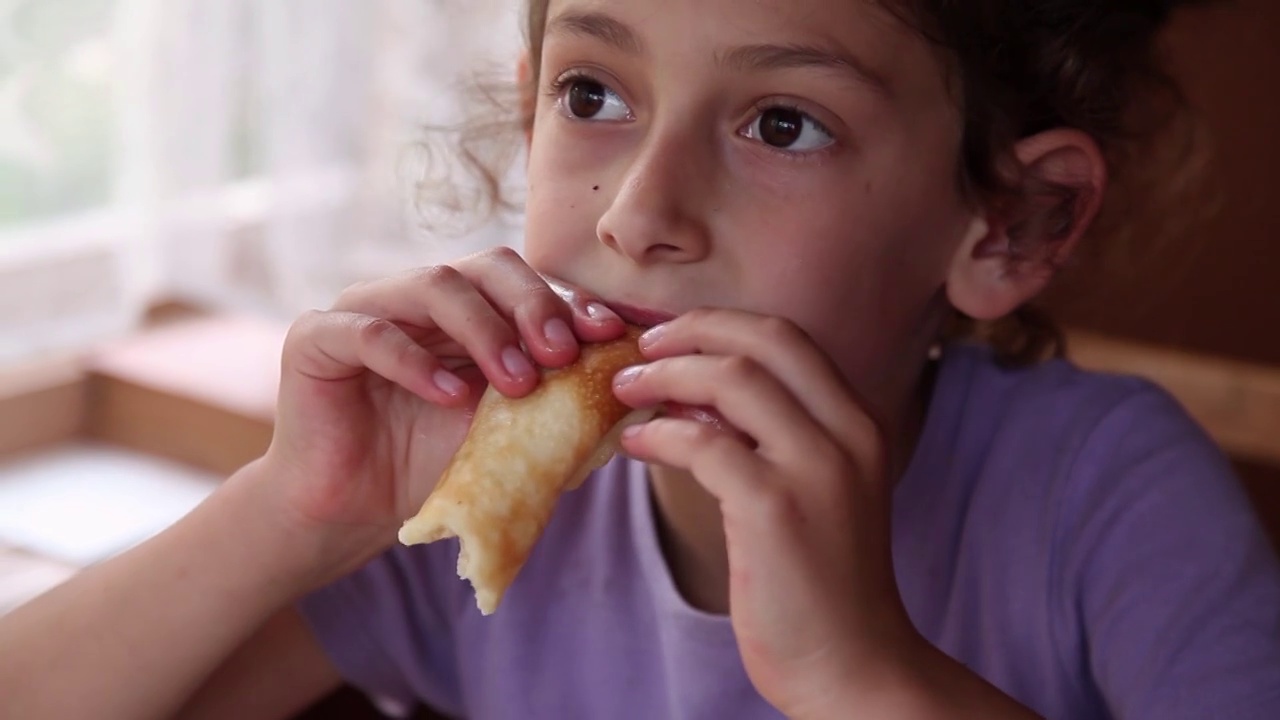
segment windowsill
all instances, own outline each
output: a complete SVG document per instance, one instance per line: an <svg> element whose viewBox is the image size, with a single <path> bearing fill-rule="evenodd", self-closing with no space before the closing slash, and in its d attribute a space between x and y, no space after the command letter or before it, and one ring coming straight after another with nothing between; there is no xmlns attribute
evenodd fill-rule
<svg viewBox="0 0 1280 720"><path fill-rule="evenodd" d="M227 474L261 454L269 441L278 379L279 354L286 328L254 318L197 316L161 323L128 338L103 345L89 353L0 372L0 444L0 459L44 446L79 440L104 442L190 464L208 471Z"/></svg>
<svg viewBox="0 0 1280 720"><path fill-rule="evenodd" d="M214 316L180 320L99 349L86 360L89 394L85 430L88 437L188 463L226 476L265 451L270 439L278 381L279 358L286 328L258 319Z"/></svg>
<svg viewBox="0 0 1280 720"><path fill-rule="evenodd" d="M101 560L173 522L216 486L216 482L263 452L269 443L284 328L252 319L194 316L180 308L153 312L153 316L176 315L133 336L77 355L0 370L0 492L6 499L0 505L0 615L66 579L83 566Z"/></svg>
<svg viewBox="0 0 1280 720"><path fill-rule="evenodd" d="M0 429L0 459L33 449L66 441L80 435L87 414L86 399L88 386L82 362L78 358L64 357L38 363L32 363L10 368L0 374Z"/></svg>

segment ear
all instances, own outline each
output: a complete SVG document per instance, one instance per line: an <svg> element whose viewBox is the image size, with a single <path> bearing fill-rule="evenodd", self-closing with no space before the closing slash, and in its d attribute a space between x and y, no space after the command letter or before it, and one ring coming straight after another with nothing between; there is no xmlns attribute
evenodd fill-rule
<svg viewBox="0 0 1280 720"><path fill-rule="evenodd" d="M532 139L532 119L536 108L537 88L533 86L532 69L528 53L523 51L518 58L516 72L520 104L521 118L528 123L525 130L526 140L526 150Z"/></svg>
<svg viewBox="0 0 1280 720"><path fill-rule="evenodd" d="M1014 147L1017 177L1012 196L979 209L951 267L947 283L948 299L958 311L977 320L993 320L1007 315L1042 292L1070 256L1098 214L1107 181L1106 163L1096 142L1088 134L1072 129L1054 129L1026 138Z"/></svg>

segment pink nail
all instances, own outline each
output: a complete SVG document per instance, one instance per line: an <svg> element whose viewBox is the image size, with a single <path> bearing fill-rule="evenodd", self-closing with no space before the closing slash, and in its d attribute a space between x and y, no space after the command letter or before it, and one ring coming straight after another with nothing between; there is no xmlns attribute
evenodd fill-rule
<svg viewBox="0 0 1280 720"><path fill-rule="evenodd" d="M594 322L599 323L603 323L620 319L619 316L606 306L597 302L592 302L587 304L586 311L588 318Z"/></svg>
<svg viewBox="0 0 1280 720"><path fill-rule="evenodd" d="M453 373L443 369L435 371L432 377L433 382L440 390L449 395L457 397L465 394L468 390L466 383Z"/></svg>
<svg viewBox="0 0 1280 720"><path fill-rule="evenodd" d="M566 322L559 318L553 318L546 323L544 330L544 334L549 344L551 349L556 350L571 349L576 343L576 337Z"/></svg>
<svg viewBox="0 0 1280 720"><path fill-rule="evenodd" d="M523 351L515 347L508 347L503 351L501 356L503 365L510 376L514 379L522 379L534 375L536 371L532 364Z"/></svg>
<svg viewBox="0 0 1280 720"><path fill-rule="evenodd" d="M615 387L623 387L635 381L640 375L645 367L641 366L631 366L621 371L615 376L614 383Z"/></svg>
<svg viewBox="0 0 1280 720"><path fill-rule="evenodd" d="M648 349L659 341L665 333L668 325L664 323L651 328L641 335L638 341L639 347L643 350Z"/></svg>

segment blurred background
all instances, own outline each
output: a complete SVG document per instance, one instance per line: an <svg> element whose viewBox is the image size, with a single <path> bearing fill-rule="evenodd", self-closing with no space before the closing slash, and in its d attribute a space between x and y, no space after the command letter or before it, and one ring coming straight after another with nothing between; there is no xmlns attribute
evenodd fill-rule
<svg viewBox="0 0 1280 720"><path fill-rule="evenodd" d="M464 120L471 76L514 78L521 33L513 0L0 0L0 613L166 527L206 496L221 478L264 448L269 436L280 342L290 320L305 309L328 306L339 290L356 280L450 259L491 244L516 244L518 219L428 228L414 201L418 183L441 166L425 164L426 126L452 126ZM336 716L351 717L368 708L360 702L341 707Z"/></svg>
<svg viewBox="0 0 1280 720"><path fill-rule="evenodd" d="M416 171L412 144L422 139L422 126L460 121L458 84L471 72L501 67L512 74L519 37L515 3L502 0L271 0L3 0L0 4L0 360L76 345L131 327L157 297L174 298L283 316L326 302L355 276L411 266L433 256L454 257L459 246L421 236L406 193ZM495 237L480 235L470 245L489 244Z"/></svg>
<svg viewBox="0 0 1280 720"><path fill-rule="evenodd" d="M491 244L519 244L517 217L443 231L426 223L413 198L425 172L424 127L462 122L469 75L512 73L521 38L516 0L0 0L0 614L58 581L162 529L204 497L222 477L261 452L270 436L279 347L289 320L305 309L326 305L349 282L453 258ZM1273 173L1280 164L1280 103L1274 78L1280 75L1280 2L1236 0L1179 15L1166 36L1173 68L1216 139L1223 208L1192 240L1101 278L1083 271L1056 296L1055 310L1071 331L1073 357L1086 366L1146 375L1173 391L1232 456L1270 529L1280 535L1280 362L1280 199Z"/></svg>

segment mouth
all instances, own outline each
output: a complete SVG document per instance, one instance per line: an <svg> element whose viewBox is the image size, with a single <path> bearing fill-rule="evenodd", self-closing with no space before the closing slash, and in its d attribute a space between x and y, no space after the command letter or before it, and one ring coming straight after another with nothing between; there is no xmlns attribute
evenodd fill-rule
<svg viewBox="0 0 1280 720"><path fill-rule="evenodd" d="M694 406L670 402L661 404L659 414L666 417L690 420L708 425L721 432L739 437L751 447L756 447L755 441L731 426L718 411L709 407ZM621 317L628 324L645 328L649 328L675 319L679 314L654 309L609 302L608 307Z"/></svg>
<svg viewBox="0 0 1280 720"><path fill-rule="evenodd" d="M645 328L649 328L675 319L678 314L656 309L603 300L604 304L628 324ZM572 302L577 295L585 294L602 300L601 296L595 294L585 287L571 284L566 281L543 275L550 288L566 302Z"/></svg>
<svg viewBox="0 0 1280 720"><path fill-rule="evenodd" d="M677 314L654 309L638 307L622 304L608 303L608 307L612 310L628 324L648 328L667 322L676 318Z"/></svg>

